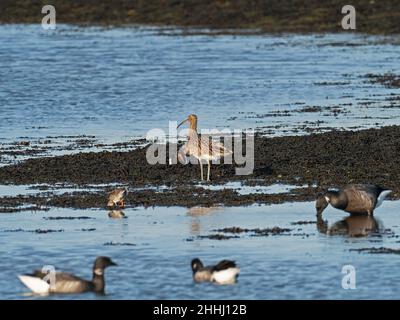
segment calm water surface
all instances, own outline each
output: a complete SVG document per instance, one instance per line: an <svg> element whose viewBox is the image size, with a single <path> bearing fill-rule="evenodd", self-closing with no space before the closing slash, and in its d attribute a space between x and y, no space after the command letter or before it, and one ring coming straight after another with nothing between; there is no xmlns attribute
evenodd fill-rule
<svg viewBox="0 0 400 320"><path fill-rule="evenodd" d="M1 260L0 297L7 299L42 299L50 297L38 297L26 296L27 290L15 276L45 265L53 265L60 269L73 272L83 277L90 278L93 259L98 255L109 255L120 265L106 270L107 294L104 298L89 294L67 296L57 295L50 298L63 299L77 298L86 299L98 298L103 299L260 299L400 299L398 263L398 255L361 253L349 250L370 247L387 247L400 249L398 215L400 208L400 201L388 201L377 211L376 218L380 230L366 237L353 237L349 235L370 226L366 219L340 228L340 234L330 235L315 224L293 225L293 221L316 221L313 203L293 203L280 205L218 208L208 213L179 207L125 209L126 219L110 219L106 210L51 209L47 212L1 214L2 224L0 228L0 255L7 258ZM207 263L214 263L223 258L236 260L241 269L238 284L231 286L221 286L210 284L193 284L191 277L190 260L198 256ZM287 234L264 237L255 237L250 234L240 234L239 238L226 240L199 239L199 235L215 234L214 229L237 226L244 228L264 228L276 226L293 229ZM356 267L356 290L345 290L341 288L343 266L350 264ZM329 229L339 225L347 216L334 209L327 209L325 216ZM50 220L49 217L67 217L91 217L87 220ZM30 232L37 229L64 231L42 234Z"/></svg>
<svg viewBox="0 0 400 320"><path fill-rule="evenodd" d="M385 99L397 91L366 83L365 74L370 73L400 72L399 49L400 38L388 38L346 34L321 35L245 36L210 36L206 35L182 36L150 28L81 28L59 24L55 32L44 32L39 25L1 25L0 30L0 137L8 141L19 137L32 138L67 135L94 135L104 141L119 141L145 135L149 129L157 128L168 129L168 120L179 121L191 113L198 113L201 128L258 128L267 130L269 134L285 134L304 131L304 127L368 127L399 122L400 108L386 108L391 104ZM309 113L295 112L307 106L338 107L344 111L336 116L328 111ZM290 116L276 114L276 111L291 111Z"/></svg>
<svg viewBox="0 0 400 320"><path fill-rule="evenodd" d="M35 25L4 26L0 27L0 144L6 145L13 141L47 139L63 141L62 136L92 135L103 142L118 142L144 136L150 128L168 128L168 120L182 120L188 113L198 113L200 128L256 128L274 135L305 133L305 128L365 128L399 123L400 108L388 100L397 91L365 82L364 74L371 73L400 72L398 37L391 39L353 35L214 36L204 35L183 36L150 28L82 28L60 25L55 32L48 34ZM55 296L49 298L159 299L312 299L400 299L398 255L360 253L349 250L367 247L398 247L400 201L387 201L377 212L380 231L366 237L350 237L355 224L339 222L347 216L332 209L326 211L328 226L317 228L317 224L291 225L299 220L315 221L314 205L310 203L293 203L280 205L218 208L209 212L179 207L129 208L124 211L128 219L110 219L106 210L80 210L52 208L48 211L1 214L0 245L0 299L45 299L26 295L27 290L15 276L49 264L89 279L93 260L98 255L109 255L120 265L106 270L107 294L104 298L89 294L75 296ZM207 263L214 263L224 258L236 260L242 271L238 282L235 286L196 285L191 280L190 260L198 256ZM294 230L285 235L262 237L240 234L239 238L220 241L197 238L215 233L214 229L232 226L247 228L286 227ZM357 290L342 290L342 266L352 264L357 270ZM25 187L0 186L0 197L35 192ZM335 115L326 108L319 112L303 113L298 111L307 106L337 107L344 111ZM52 220L48 217L91 217L84 220ZM341 232L333 236L326 233L336 222ZM37 229L63 232L34 233ZM289 116L275 113L288 110ZM256 192L272 192L269 187Z"/></svg>

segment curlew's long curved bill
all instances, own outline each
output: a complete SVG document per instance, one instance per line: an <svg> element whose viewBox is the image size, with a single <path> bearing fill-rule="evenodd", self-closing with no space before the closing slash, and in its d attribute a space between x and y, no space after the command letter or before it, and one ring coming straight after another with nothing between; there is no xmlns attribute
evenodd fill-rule
<svg viewBox="0 0 400 320"><path fill-rule="evenodd" d="M188 118L184 120L176 127L178 128L183 124L187 122L189 119L190 118Z"/></svg>

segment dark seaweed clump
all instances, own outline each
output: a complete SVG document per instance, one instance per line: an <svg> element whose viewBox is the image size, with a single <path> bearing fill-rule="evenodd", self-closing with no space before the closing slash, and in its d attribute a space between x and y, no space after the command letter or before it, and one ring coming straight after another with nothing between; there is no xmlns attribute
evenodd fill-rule
<svg viewBox="0 0 400 320"><path fill-rule="evenodd" d="M383 85L388 88L400 88L400 76L392 73L387 73L383 74L367 74L366 76L372 84L379 84Z"/></svg>
<svg viewBox="0 0 400 320"><path fill-rule="evenodd" d="M291 231L292 231L292 229L286 228L281 228L276 226L272 228L266 228L262 229L260 228L250 229L238 227L229 227L221 229L213 230L217 232L228 233L236 234L243 233L250 233L252 237L253 236L262 236L279 235L286 234Z"/></svg>
<svg viewBox="0 0 400 320"><path fill-rule="evenodd" d="M358 253L364 252L374 254L400 254L400 249L396 249L390 248L381 247L377 248L373 247L372 248L368 248L350 249L350 251L360 252Z"/></svg>

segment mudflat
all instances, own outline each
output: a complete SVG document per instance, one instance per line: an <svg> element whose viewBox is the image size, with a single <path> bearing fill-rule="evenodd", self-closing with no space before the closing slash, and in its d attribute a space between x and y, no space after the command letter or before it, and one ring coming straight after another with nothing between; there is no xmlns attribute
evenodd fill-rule
<svg viewBox="0 0 400 320"><path fill-rule="evenodd" d="M131 189L127 199L132 206L177 205L189 206L198 205L244 205L254 203L280 203L286 201L303 201L314 200L317 193L326 188L351 183L371 183L381 185L393 190L392 199L400 199L400 189L398 183L400 179L400 126L389 126L384 128L353 131L333 131L325 133L301 136L267 137L256 135L254 145L254 170L252 174L240 176L235 174L235 164L226 164L212 165L212 183L222 186L218 189L207 188L207 183L199 184L199 169L197 164L178 165L160 164L150 165L146 159L147 146L124 152L117 151L87 152L69 155L34 158L12 165L0 167L0 184L42 184L51 185L58 184L86 186L91 185L104 185L99 189L47 196L34 195L0 198L0 205L9 207L24 204L49 205L68 207L105 207L104 193L112 188L111 184L123 184ZM228 182L235 182L250 186L267 186L275 184L285 184L302 186L291 192L270 194L258 193L238 194L235 190L222 188Z"/></svg>

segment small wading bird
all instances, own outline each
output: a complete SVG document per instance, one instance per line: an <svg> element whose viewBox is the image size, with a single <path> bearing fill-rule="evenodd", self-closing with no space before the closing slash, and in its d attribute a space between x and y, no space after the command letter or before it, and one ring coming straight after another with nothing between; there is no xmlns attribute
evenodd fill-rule
<svg viewBox="0 0 400 320"><path fill-rule="evenodd" d="M320 215L329 204L338 209L343 210L352 214L364 214L373 215L374 210L381 205L383 201L392 191L375 185L359 184L350 184L339 190L331 190L319 195L316 201L316 205L317 215Z"/></svg>
<svg viewBox="0 0 400 320"><path fill-rule="evenodd" d="M204 267L202 262L197 257L191 261L191 265L193 273L193 279L197 282L214 282L220 284L232 284L236 282L240 271L240 269L236 267L235 261L225 260L220 261L217 265L213 266L208 266Z"/></svg>
<svg viewBox="0 0 400 320"><path fill-rule="evenodd" d="M224 146L223 144L215 141L209 140L209 137L199 137L197 130L197 116L191 113L188 118L181 122L177 127L178 129L183 123L189 122L189 133L188 140L181 150L185 155L188 154L195 157L199 161L200 167L201 180L204 180L203 175L203 165L202 161L206 161L208 164L207 181L211 180L210 179L210 173L211 161L216 160L227 155L232 154L232 151Z"/></svg>
<svg viewBox="0 0 400 320"><path fill-rule="evenodd" d="M118 206L122 208L126 207L125 206L125 198L128 192L127 189L126 189L119 188L112 191L108 194L108 200L107 207L111 207Z"/></svg>
<svg viewBox="0 0 400 320"><path fill-rule="evenodd" d="M31 290L34 294L65 293L81 293L90 291L102 294L104 293L105 284L104 273L105 268L118 265L112 261L109 257L97 257L93 266L93 276L92 280L84 280L70 273L56 272L54 276L54 284L50 283L52 277L50 273L45 273L39 270L33 272L33 274L22 275L18 276L21 282Z"/></svg>

